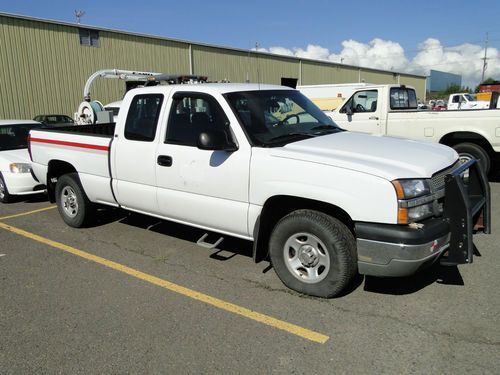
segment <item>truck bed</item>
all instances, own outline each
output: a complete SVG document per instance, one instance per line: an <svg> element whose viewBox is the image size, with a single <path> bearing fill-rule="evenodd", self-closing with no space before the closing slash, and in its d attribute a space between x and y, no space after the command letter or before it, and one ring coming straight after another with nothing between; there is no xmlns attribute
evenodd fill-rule
<svg viewBox="0 0 500 375"><path fill-rule="evenodd" d="M115 128L115 123L107 123L105 124L79 125L74 125L55 127L44 127L43 130L66 133L86 135L91 135L109 137L109 138L113 136Z"/></svg>
<svg viewBox="0 0 500 375"><path fill-rule="evenodd" d="M30 132L30 146L32 157L32 169L40 182L47 185L47 176L50 176L53 170L59 168L73 169L77 171L81 182L89 198L94 202L113 203L114 201L110 185L111 176L110 167L110 152L115 126L114 122L109 124L85 125L78 125L35 129Z"/></svg>

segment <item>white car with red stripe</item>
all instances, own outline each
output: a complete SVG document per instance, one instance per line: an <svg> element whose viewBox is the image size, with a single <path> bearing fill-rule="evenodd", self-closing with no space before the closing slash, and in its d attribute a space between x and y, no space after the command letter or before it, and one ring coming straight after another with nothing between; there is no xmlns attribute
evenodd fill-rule
<svg viewBox="0 0 500 375"><path fill-rule="evenodd" d="M281 280L289 287L302 293L324 297L336 295L346 288L356 273L379 276L405 276L437 260L450 265L472 262L472 228L483 212L483 232L490 233L489 184L473 160L462 165L455 150L442 145L346 132L334 124L323 112L297 91L279 86L247 84L201 84L145 87L132 90L125 95L116 123L78 126L60 129L31 131L31 148L34 174L48 187L49 198L57 203L62 218L69 226L82 227L94 219L96 204L118 207L219 233L222 237L209 243L205 234L197 241L200 245L214 249L226 235L254 241L254 260L269 259ZM467 190L462 178L468 172Z"/></svg>
<svg viewBox="0 0 500 375"><path fill-rule="evenodd" d="M27 138L30 130L41 127L41 123L30 120L0 120L0 202L5 203L10 202L14 196L23 195L38 194L44 192L44 186L35 180L31 173L31 161L28 152L28 143Z"/></svg>

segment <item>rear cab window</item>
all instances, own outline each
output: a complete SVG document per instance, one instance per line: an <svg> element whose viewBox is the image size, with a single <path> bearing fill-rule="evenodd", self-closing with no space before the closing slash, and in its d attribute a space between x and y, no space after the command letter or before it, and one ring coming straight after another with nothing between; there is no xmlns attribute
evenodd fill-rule
<svg viewBox="0 0 500 375"><path fill-rule="evenodd" d="M394 87L390 88L390 109L392 110L415 109L417 109L417 101L416 94L414 89L409 88L403 87Z"/></svg>

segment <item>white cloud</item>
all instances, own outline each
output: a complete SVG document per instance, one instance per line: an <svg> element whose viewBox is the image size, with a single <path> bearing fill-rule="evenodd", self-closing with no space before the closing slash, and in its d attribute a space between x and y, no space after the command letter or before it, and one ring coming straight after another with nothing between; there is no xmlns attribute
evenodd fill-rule
<svg viewBox="0 0 500 375"><path fill-rule="evenodd" d="M306 48L294 48L290 49L282 47L258 48L259 51L277 54L329 61L372 68L427 75L431 69L462 75L462 84L473 88L480 82L483 64L484 50L482 46L467 43L452 47L444 47L438 39L429 38L418 45L416 53L412 59L408 59L404 50L400 44L392 41L376 38L367 44L352 40L343 41L340 53L336 54L321 46L309 43ZM488 48L488 63L485 78L491 77L500 79L500 51L495 48Z"/></svg>

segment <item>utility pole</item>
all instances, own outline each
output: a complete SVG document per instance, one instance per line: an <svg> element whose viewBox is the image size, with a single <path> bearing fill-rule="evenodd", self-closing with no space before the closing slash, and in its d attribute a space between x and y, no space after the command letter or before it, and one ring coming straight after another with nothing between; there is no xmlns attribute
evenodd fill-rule
<svg viewBox="0 0 500 375"><path fill-rule="evenodd" d="M488 31L486 34L485 47L485 51L483 61L483 65L481 82L479 83L483 83L484 82L485 72L487 68L487 59L488 41L489 43L488 36Z"/></svg>

